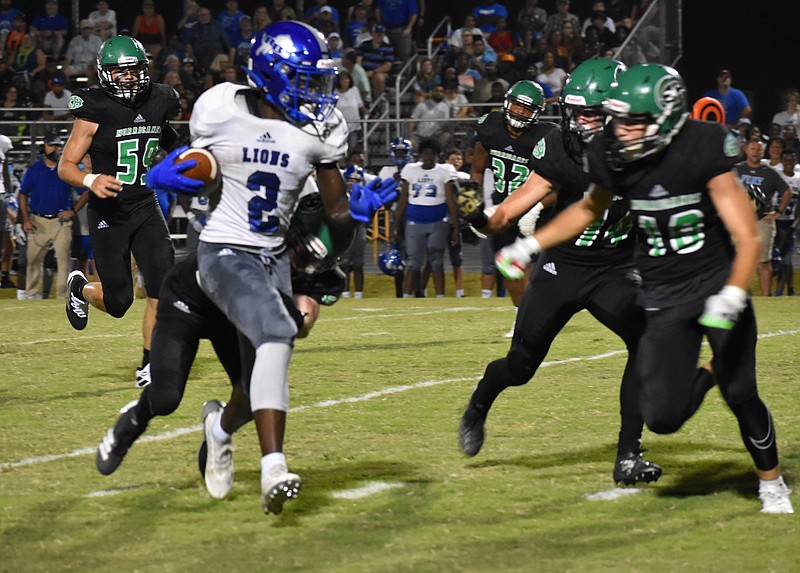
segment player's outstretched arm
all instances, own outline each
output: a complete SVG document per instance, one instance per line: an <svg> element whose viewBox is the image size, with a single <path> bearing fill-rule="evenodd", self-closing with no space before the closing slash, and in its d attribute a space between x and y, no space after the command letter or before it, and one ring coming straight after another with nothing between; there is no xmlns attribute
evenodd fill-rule
<svg viewBox="0 0 800 573"><path fill-rule="evenodd" d="M63 181L76 188L85 187L100 198L116 197L122 189L122 182L108 174L86 173L79 166L88 152L93 140L94 135L98 128L98 124L78 117L74 122L72 131L66 144L58 166L58 175Z"/></svg>

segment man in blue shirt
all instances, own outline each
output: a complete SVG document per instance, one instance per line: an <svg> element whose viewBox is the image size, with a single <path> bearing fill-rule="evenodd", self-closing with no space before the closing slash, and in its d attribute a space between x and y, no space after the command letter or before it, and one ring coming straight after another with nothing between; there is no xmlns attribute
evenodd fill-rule
<svg viewBox="0 0 800 573"><path fill-rule="evenodd" d="M226 10L223 10L217 17L217 23L226 33L231 46L237 46L242 41L240 26L240 21L246 16L243 12L239 10L239 4L238 0L227 0L226 5Z"/></svg>
<svg viewBox="0 0 800 573"><path fill-rule="evenodd" d="M412 52L412 32L419 16L419 8L416 0L377 0L377 18L386 27L389 40L393 47L397 52L400 60L406 61Z"/></svg>
<svg viewBox="0 0 800 573"><path fill-rule="evenodd" d="M476 20L478 27L487 35L497 30L497 21L501 18L508 20L508 11L504 5L489 0L483 0L480 5L475 7L472 13Z"/></svg>
<svg viewBox="0 0 800 573"><path fill-rule="evenodd" d="M752 110L746 96L743 92L731 86L732 75L730 71L724 69L719 72L717 79L717 89L707 91L704 96L711 97L719 101L723 105L725 112L726 124L730 127L735 127L741 118L748 118L752 115Z"/></svg>
<svg viewBox="0 0 800 573"><path fill-rule="evenodd" d="M51 244L55 250L59 275L55 281L57 298L65 298L67 276L70 271L70 249L72 238L72 220L75 214L87 201L88 195L84 193L73 209L71 187L58 177L57 168L63 146L61 139L55 133L45 137L40 156L27 170L23 176L19 195L20 211L23 222L23 228L27 234L27 259L28 263L26 299L41 299L43 290L43 267L44 259Z"/></svg>
<svg viewBox="0 0 800 573"><path fill-rule="evenodd" d="M58 0L48 0L45 4L45 13L35 18L31 24L31 30L37 30L40 44L39 45L46 55L53 56L57 61L60 57L68 34L69 22L67 18L58 12Z"/></svg>

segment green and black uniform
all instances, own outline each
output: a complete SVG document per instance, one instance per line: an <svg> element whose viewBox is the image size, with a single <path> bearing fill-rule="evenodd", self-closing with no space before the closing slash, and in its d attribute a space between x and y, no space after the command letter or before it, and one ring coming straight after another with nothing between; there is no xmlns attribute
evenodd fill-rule
<svg viewBox="0 0 800 573"><path fill-rule="evenodd" d="M767 470L777 466L778 458L771 418L757 391L755 371L756 322L750 300L732 330L707 328L697 324L707 298L715 294L726 284L735 252L731 238L710 197L707 186L711 179L732 170L739 156L739 141L721 125L689 119L667 148L657 154L622 165L619 171L612 170L606 162L607 146L605 134L593 139L587 153L592 181L624 198L628 204L636 235L635 261L642 278L642 303L645 309L646 326L638 348L637 367L640 377L642 412L649 428L659 434L677 431L696 407L692 402L703 335L707 337L712 348L714 377L724 398L738 420L742 436L766 436L763 440L743 439L758 469Z"/></svg>
<svg viewBox="0 0 800 573"><path fill-rule="evenodd" d="M174 262L174 250L166 223L153 190L145 187L144 178L161 144L162 133L166 129L173 131L168 122L179 110L178 94L170 87L162 84L152 85L130 106L101 89L90 88L79 90L70 98L70 110L73 116L98 124L90 149L93 173L111 175L123 182L123 188L117 197L103 199L91 194L87 212L97 269L104 286L104 302L109 313L116 317L122 317L134 300L130 258L131 251L143 276L148 297L156 298L163 278Z"/></svg>

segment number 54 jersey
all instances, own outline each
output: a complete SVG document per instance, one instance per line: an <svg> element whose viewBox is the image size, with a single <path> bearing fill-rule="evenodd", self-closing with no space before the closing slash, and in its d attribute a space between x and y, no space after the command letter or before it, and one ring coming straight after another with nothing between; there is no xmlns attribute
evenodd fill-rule
<svg viewBox="0 0 800 573"><path fill-rule="evenodd" d="M205 242L275 249L281 247L302 190L315 165L337 162L346 155L348 130L342 115L337 109L325 123L310 123L301 128L283 119L264 119L250 111L256 109L258 94L251 89L230 83L221 83L204 92L196 102L190 122L192 146L208 148L218 161L222 179L222 193L220 201L199 238Z"/></svg>

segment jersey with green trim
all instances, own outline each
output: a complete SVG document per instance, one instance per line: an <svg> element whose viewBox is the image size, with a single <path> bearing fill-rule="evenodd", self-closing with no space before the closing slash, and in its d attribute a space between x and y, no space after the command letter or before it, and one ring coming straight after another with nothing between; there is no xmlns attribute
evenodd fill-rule
<svg viewBox="0 0 800 573"><path fill-rule="evenodd" d="M489 156L489 166L494 175L495 187L491 197L494 205L501 203L519 186L526 181L530 173L528 165L530 158L542 152L543 138L549 131L558 130L558 125L548 122L537 122L517 137L512 137L507 128L502 111L493 111L479 118L476 128L476 137L486 150Z"/></svg>
<svg viewBox="0 0 800 573"><path fill-rule="evenodd" d="M111 175L123 182L123 191L117 196L120 201L131 201L152 197L153 191L145 187L144 178L159 148L162 129L180 110L179 96L173 88L164 84L151 84L148 92L140 97L135 105L127 105L104 90L97 88L82 88L70 97L69 110L76 117L98 124L89 152L92 160L92 173ZM92 194L90 201L108 201L112 199L101 199Z"/></svg>
<svg viewBox="0 0 800 573"><path fill-rule="evenodd" d="M732 170L739 157L740 147L737 138L722 125L689 119L667 148L657 154L623 165L619 171L612 170L606 162L606 134L596 136L591 142L587 153L591 180L608 190L627 199L636 231L635 260L642 276L647 305L661 308L704 298L719 290L727 278L734 252L732 241L708 193L707 184L712 178Z"/></svg>
<svg viewBox="0 0 800 573"><path fill-rule="evenodd" d="M613 203L601 218L588 227L576 238L548 249L548 255L555 260L578 265L597 266L608 266L631 263L633 254L634 237L632 232L632 222L629 216L627 203L621 196L615 195ZM561 131L551 131L544 136L544 154L539 157L531 157L529 168L550 182L557 191L557 198L554 208L554 215L583 198L591 183L589 176L584 167L583 155L575 156L567 151Z"/></svg>

